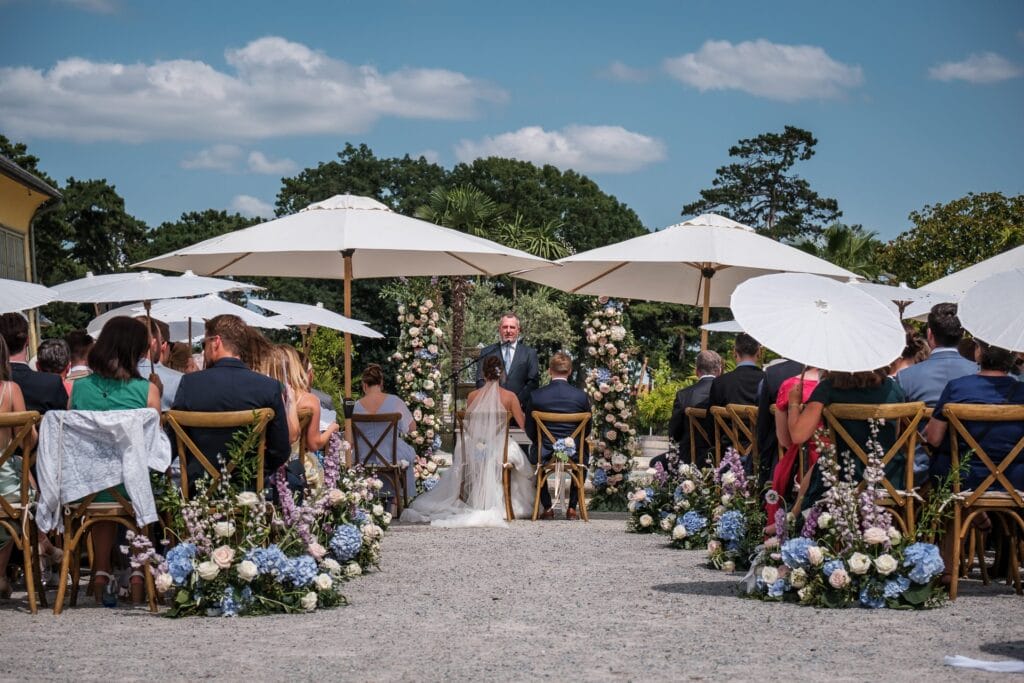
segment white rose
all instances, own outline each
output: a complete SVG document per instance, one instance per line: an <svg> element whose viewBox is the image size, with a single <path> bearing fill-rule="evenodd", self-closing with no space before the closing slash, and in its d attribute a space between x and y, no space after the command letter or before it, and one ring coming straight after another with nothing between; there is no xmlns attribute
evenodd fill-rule
<svg viewBox="0 0 1024 683"><path fill-rule="evenodd" d="M657 473L657 469L653 467L649 467L645 472L646 475L651 476L655 476Z"/></svg>
<svg viewBox="0 0 1024 683"><path fill-rule="evenodd" d="M218 538L226 538L232 536L235 531L235 527L233 523L229 521L222 521L214 524L214 535Z"/></svg>
<svg viewBox="0 0 1024 683"><path fill-rule="evenodd" d="M342 570L340 564L335 560L331 558L326 558L321 563L321 568L326 571L332 576L339 576Z"/></svg>
<svg viewBox="0 0 1024 683"><path fill-rule="evenodd" d="M384 511L383 506L379 504L375 504L372 509L372 514L375 516L379 516L383 515Z"/></svg>
<svg viewBox="0 0 1024 683"><path fill-rule="evenodd" d="M231 565L234 559L235 554L235 550L229 546L223 544L212 551L211 558L218 568L223 569L228 569Z"/></svg>
<svg viewBox="0 0 1024 683"><path fill-rule="evenodd" d="M432 462L427 463L427 468L428 472L432 473L436 471L437 467L436 463Z"/></svg>
<svg viewBox="0 0 1024 683"><path fill-rule="evenodd" d="M358 576L362 574L362 570L360 565L356 562L351 562L346 565L345 570L345 575L348 577L354 577Z"/></svg>
<svg viewBox="0 0 1024 683"><path fill-rule="evenodd" d="M725 562L722 567L722 570L726 572L734 572L736 568L735 566L735 562L730 560Z"/></svg>
<svg viewBox="0 0 1024 683"><path fill-rule="evenodd" d="M684 526L680 524L675 526L672 531L672 535L673 539L678 540L682 540L687 536L687 532Z"/></svg>
<svg viewBox="0 0 1024 683"><path fill-rule="evenodd" d="M434 382L430 380L427 380L423 382L423 386L424 390L429 391L433 390L435 385L434 386Z"/></svg>
<svg viewBox="0 0 1024 683"><path fill-rule="evenodd" d="M822 529L826 529L830 526L832 519L831 513L825 512L818 517L817 526Z"/></svg>
<svg viewBox="0 0 1024 683"><path fill-rule="evenodd" d="M723 473L721 480L721 484L728 486L734 484L736 480L736 477L734 473L730 471Z"/></svg>
<svg viewBox="0 0 1024 683"><path fill-rule="evenodd" d="M258 574L258 566L253 562L248 560L244 560L235 568L238 575L243 581L248 582L252 581Z"/></svg>
<svg viewBox="0 0 1024 683"><path fill-rule="evenodd" d="M433 408L435 405L435 401L433 398L427 397L423 402L424 406L429 409Z"/></svg>
<svg viewBox="0 0 1024 683"><path fill-rule="evenodd" d="M392 520L392 516L390 512L385 512L382 516L382 520L385 525L389 524Z"/></svg>
<svg viewBox="0 0 1024 683"><path fill-rule="evenodd" d="M807 576L806 571L802 568L795 568L790 575L790 581L793 587L799 589L804 587L807 582Z"/></svg>
<svg viewBox="0 0 1024 683"><path fill-rule="evenodd" d="M173 579L169 573L161 573L156 576L155 582L156 590L161 593L167 592L173 584Z"/></svg>
<svg viewBox="0 0 1024 683"><path fill-rule="evenodd" d="M372 540L377 539L383 536L383 530L375 524L370 523L365 525L363 528L363 534L364 538Z"/></svg>
<svg viewBox="0 0 1024 683"><path fill-rule="evenodd" d="M419 336L420 332L419 328L417 327L409 327L408 332L409 336L414 338Z"/></svg>
<svg viewBox="0 0 1024 683"><path fill-rule="evenodd" d="M670 531L672 528L674 519L673 521L667 517L661 520L660 525L661 529L665 531Z"/></svg>
<svg viewBox="0 0 1024 683"><path fill-rule="evenodd" d="M885 543L888 539L888 534L885 530L878 527L871 527L864 531L863 536L865 542L870 545L879 545Z"/></svg>
<svg viewBox="0 0 1024 683"><path fill-rule="evenodd" d="M219 573L220 570L217 564L211 561L204 561L197 566L197 571L201 579L208 581L215 579Z"/></svg>
<svg viewBox="0 0 1024 683"><path fill-rule="evenodd" d="M383 487L383 481L379 479L375 478L371 480L373 488L379 490Z"/></svg>
<svg viewBox="0 0 1024 683"><path fill-rule="evenodd" d="M807 600L810 596L809 588L805 586L798 591L798 597L802 602Z"/></svg>
<svg viewBox="0 0 1024 683"><path fill-rule="evenodd" d="M620 399L615 401L615 408L621 411L625 409L625 402Z"/></svg>
<svg viewBox="0 0 1024 683"><path fill-rule="evenodd" d="M236 496L236 501L238 505L245 507L256 507L260 502L260 497L254 492L245 491Z"/></svg>
<svg viewBox="0 0 1024 683"><path fill-rule="evenodd" d="M346 498L345 494L340 490L336 488L331 488L327 493L328 502L332 507L345 502Z"/></svg>
<svg viewBox="0 0 1024 683"><path fill-rule="evenodd" d="M653 519L649 514L645 514L640 517L639 521L641 526L645 528L651 526Z"/></svg>
<svg viewBox="0 0 1024 683"><path fill-rule="evenodd" d="M398 313L404 315L406 311L406 307L403 305L399 305L398 308Z"/></svg>
<svg viewBox="0 0 1024 683"><path fill-rule="evenodd" d="M441 329L437 329L434 333L434 338L439 339L443 337L443 332Z"/></svg>
<svg viewBox="0 0 1024 683"><path fill-rule="evenodd" d="M681 486L683 493L687 495L693 493L696 487L694 482L690 480L684 480Z"/></svg>
<svg viewBox="0 0 1024 683"><path fill-rule="evenodd" d="M894 545L898 545L902 540L902 536L899 530L894 527L889 527L888 532L890 543Z"/></svg>
<svg viewBox="0 0 1024 683"><path fill-rule="evenodd" d="M773 584L779 579L779 573L777 568L772 566L764 566L761 571L761 577L764 582L768 584Z"/></svg>
<svg viewBox="0 0 1024 683"><path fill-rule="evenodd" d="M873 561L876 569L880 575L887 576L898 568L898 561L891 555L886 553L880 556Z"/></svg>
<svg viewBox="0 0 1024 683"><path fill-rule="evenodd" d="M723 506L728 506L732 499L732 496L729 494L723 494L721 497L721 502Z"/></svg>
<svg viewBox="0 0 1024 683"><path fill-rule="evenodd" d="M309 592L301 598L300 605L303 609L310 612L315 610L317 605L317 594L314 592Z"/></svg>
<svg viewBox="0 0 1024 683"><path fill-rule="evenodd" d="M327 574L321 573L316 577L315 581L315 585L317 589L322 591L329 590L333 585L333 581L331 577Z"/></svg>
<svg viewBox="0 0 1024 683"><path fill-rule="evenodd" d="M810 546L807 550L808 561L813 566L817 566L821 565L824 559L822 549L818 546Z"/></svg>
<svg viewBox="0 0 1024 683"><path fill-rule="evenodd" d="M855 551L848 559L848 564L852 573L862 575L868 572L872 565L871 559L866 555Z"/></svg>

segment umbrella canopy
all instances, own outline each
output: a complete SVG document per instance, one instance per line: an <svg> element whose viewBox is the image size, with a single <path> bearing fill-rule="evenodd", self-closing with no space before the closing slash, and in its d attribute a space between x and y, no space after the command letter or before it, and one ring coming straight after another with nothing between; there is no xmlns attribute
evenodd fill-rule
<svg viewBox="0 0 1024 683"><path fill-rule="evenodd" d="M214 294L210 294L202 297L183 299L170 299L159 301L153 304L151 312L152 316L165 322L187 320L208 320L219 315L229 314L237 316L248 325L265 329L287 329L286 325L250 310L227 301Z"/></svg>
<svg viewBox="0 0 1024 683"><path fill-rule="evenodd" d="M895 286L871 283L861 281L851 280L850 285L866 293L889 306L902 317L909 306L913 305L930 307L945 300L944 295L920 289L909 288L905 283Z"/></svg>
<svg viewBox="0 0 1024 683"><path fill-rule="evenodd" d="M362 322L348 318L325 308L319 301L315 306L297 303L252 299L250 303L259 307L279 314L268 319L290 326L306 327L311 326L325 327L347 333L370 338L383 338L382 334L374 330Z"/></svg>
<svg viewBox="0 0 1024 683"><path fill-rule="evenodd" d="M734 289L749 278L776 272L804 272L845 279L858 277L853 273L800 250L757 234L752 228L716 214L705 214L652 233L564 258L556 262L564 267L538 270L517 274L521 278L575 293L614 296L703 306L702 323L708 323L709 307L727 307ZM707 330L702 332L702 349L707 347Z"/></svg>
<svg viewBox="0 0 1024 683"><path fill-rule="evenodd" d="M901 320L876 299L842 282L808 274L784 273L753 278L737 287L731 299L731 308L742 328L762 344L784 357L821 369L849 372L873 370L887 365L900 356L906 341Z"/></svg>
<svg viewBox="0 0 1024 683"><path fill-rule="evenodd" d="M958 316L963 327L975 337L991 345L1017 352L1024 352L1024 266L990 276L969 289L959 303Z"/></svg>
<svg viewBox="0 0 1024 683"><path fill-rule="evenodd" d="M22 281L6 279L0 279L0 313L16 312L35 308L47 304L55 298L56 294L50 289L41 285Z"/></svg>
<svg viewBox="0 0 1024 683"><path fill-rule="evenodd" d="M740 324L735 320L728 320L700 325L701 329L709 332L740 333L744 331Z"/></svg>
<svg viewBox="0 0 1024 683"><path fill-rule="evenodd" d="M98 336L104 326L111 318L119 316L139 317L145 315L145 306L143 302L134 302L109 310L91 320L87 326L87 332L94 337ZM189 329L187 320L164 320L170 328L170 341L175 341L195 343L201 340L204 333L200 327L197 334L193 334L190 339Z"/></svg>
<svg viewBox="0 0 1024 683"><path fill-rule="evenodd" d="M245 289L259 289L255 286L218 278L200 277L189 271L176 278L146 271L99 276L91 276L56 286L57 300L82 303L101 303L139 300L148 301L201 295L218 292Z"/></svg>
<svg viewBox="0 0 1024 683"><path fill-rule="evenodd" d="M1024 268L1024 244L924 285L920 289L933 293L930 303L914 303L905 312L906 318L923 319L927 315L931 306L937 303L958 303L968 290L980 282L993 275L1018 268Z"/></svg>

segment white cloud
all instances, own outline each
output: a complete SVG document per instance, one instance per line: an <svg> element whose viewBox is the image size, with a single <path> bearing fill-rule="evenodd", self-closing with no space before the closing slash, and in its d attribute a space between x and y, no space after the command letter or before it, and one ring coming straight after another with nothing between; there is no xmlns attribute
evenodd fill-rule
<svg viewBox="0 0 1024 683"><path fill-rule="evenodd" d="M651 75L648 70L631 67L619 61L614 61L604 69L599 72L599 76L609 80L625 82L632 82L636 83L649 81Z"/></svg>
<svg viewBox="0 0 1024 683"><path fill-rule="evenodd" d="M276 160L272 160L265 156L262 152L256 151L251 151L248 157L248 169L254 173L273 175L283 175L296 170L297 166L293 160L286 158Z"/></svg>
<svg viewBox="0 0 1024 683"><path fill-rule="evenodd" d="M250 217L271 218L274 214L274 209L272 205L257 198L249 195L242 194L234 197L229 206L229 210L234 211L245 216Z"/></svg>
<svg viewBox="0 0 1024 683"><path fill-rule="evenodd" d="M118 3L113 0L57 0L61 4L65 4L84 11L100 14L114 14L119 10Z"/></svg>
<svg viewBox="0 0 1024 683"><path fill-rule="evenodd" d="M182 168L190 170L215 170L225 172L233 171L236 163L242 155L242 149L238 146L227 144L218 144L199 151L193 155L182 160L180 164Z"/></svg>
<svg viewBox="0 0 1024 683"><path fill-rule="evenodd" d="M666 157L665 146L660 140L627 130L618 126L594 126L570 125L559 131L547 131L538 126L532 126L476 141L463 139L456 145L455 154L459 161L469 162L477 158L493 156L512 158L543 164L551 164L564 169L572 169L582 172L632 172Z"/></svg>
<svg viewBox="0 0 1024 683"><path fill-rule="evenodd" d="M417 159L421 157L425 158L427 162L435 164L440 163L440 153L433 149L424 149L417 153L411 155L413 159Z"/></svg>
<svg viewBox="0 0 1024 683"><path fill-rule="evenodd" d="M129 64L96 62L76 57L62 60L46 71L28 67L0 67L0 127L8 136L71 139L82 141L119 141L136 142L157 139L244 140L308 134L351 134L365 131L382 117L459 120L473 118L484 103L506 101L507 92L458 72L441 69L407 68L383 73L372 65L354 65L279 37L265 37L225 53L229 68L223 72L201 61L176 60Z"/></svg>
<svg viewBox="0 0 1024 683"><path fill-rule="evenodd" d="M1024 74L1024 69L991 51L979 54L972 54L966 59L959 62L949 62L943 63L929 69L929 75L931 79L943 81L961 80L977 84L988 84L1019 77Z"/></svg>
<svg viewBox="0 0 1024 683"><path fill-rule="evenodd" d="M733 44L727 41L706 41L698 51L665 60L663 66L670 76L701 91L735 89L760 97L789 102L805 99L828 99L842 96L846 90L859 86L863 83L862 67L847 65L832 59L821 47L806 45L783 45L760 39Z"/></svg>

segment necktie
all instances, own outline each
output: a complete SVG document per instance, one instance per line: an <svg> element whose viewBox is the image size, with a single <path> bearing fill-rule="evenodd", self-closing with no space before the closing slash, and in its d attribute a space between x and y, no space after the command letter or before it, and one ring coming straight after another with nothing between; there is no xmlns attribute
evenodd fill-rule
<svg viewBox="0 0 1024 683"><path fill-rule="evenodd" d="M503 350L504 362L506 373L508 373L511 362L511 344L506 343Z"/></svg>

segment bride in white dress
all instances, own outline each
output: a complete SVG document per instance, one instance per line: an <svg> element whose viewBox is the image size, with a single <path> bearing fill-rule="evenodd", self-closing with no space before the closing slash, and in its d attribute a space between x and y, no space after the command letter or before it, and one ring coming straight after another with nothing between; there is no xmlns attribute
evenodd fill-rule
<svg viewBox="0 0 1024 683"><path fill-rule="evenodd" d="M435 488L416 497L400 517L404 521L429 523L433 526L449 528L474 527L507 527L502 479L502 461L507 439L508 461L511 467L511 501L515 518L525 518L532 514L534 491L533 467L517 444L505 435L509 413L521 429L525 420L516 395L500 386L502 368L500 357L490 356L484 360L483 375L486 381L483 387L470 393L464 420L464 439L459 437L454 449L452 465L441 477Z"/></svg>

